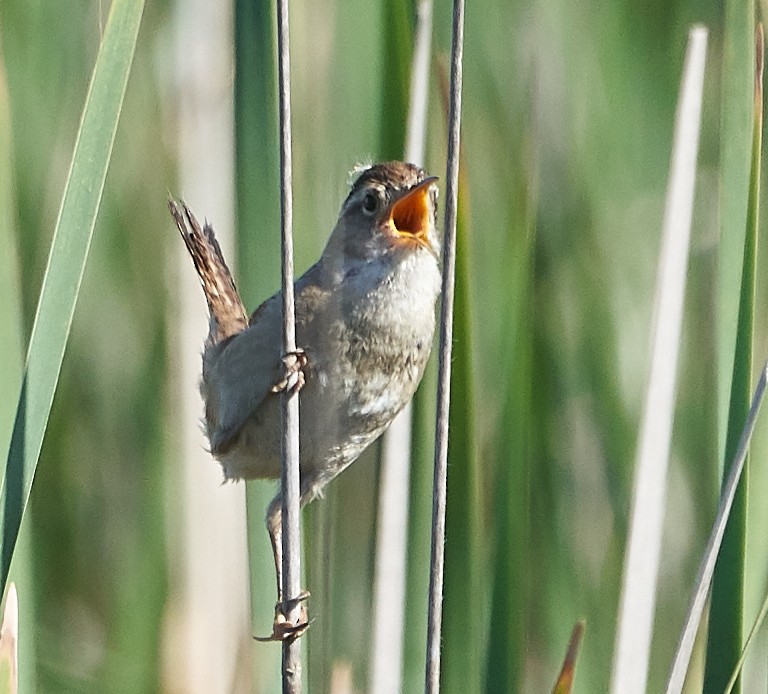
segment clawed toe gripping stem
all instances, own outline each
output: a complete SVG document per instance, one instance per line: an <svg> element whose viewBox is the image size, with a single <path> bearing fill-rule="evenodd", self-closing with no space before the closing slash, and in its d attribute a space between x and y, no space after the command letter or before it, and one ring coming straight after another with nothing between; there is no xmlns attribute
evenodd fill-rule
<svg viewBox="0 0 768 694"><path fill-rule="evenodd" d="M306 380L304 370L308 363L308 359L305 351L298 347L297 349L284 355L281 360L284 370L281 378L276 384L272 386L271 391L275 393L286 391L291 394L298 392L303 386Z"/></svg>
<svg viewBox="0 0 768 694"><path fill-rule="evenodd" d="M299 596L287 601L278 601L275 607L275 618L274 616L272 635L265 637L254 637L258 642L284 641L301 637L308 629L312 621L308 619L307 607L303 604L310 596L309 592L303 591ZM286 616L286 612L290 612L298 603L302 607L297 621L294 625Z"/></svg>

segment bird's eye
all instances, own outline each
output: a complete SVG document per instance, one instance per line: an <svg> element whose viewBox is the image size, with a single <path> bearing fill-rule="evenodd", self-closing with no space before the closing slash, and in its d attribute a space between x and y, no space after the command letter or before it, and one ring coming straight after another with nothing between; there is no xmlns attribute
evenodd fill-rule
<svg viewBox="0 0 768 694"><path fill-rule="evenodd" d="M380 202L379 196L373 191L368 191L363 199L362 204L364 213L368 215L372 215L378 210Z"/></svg>

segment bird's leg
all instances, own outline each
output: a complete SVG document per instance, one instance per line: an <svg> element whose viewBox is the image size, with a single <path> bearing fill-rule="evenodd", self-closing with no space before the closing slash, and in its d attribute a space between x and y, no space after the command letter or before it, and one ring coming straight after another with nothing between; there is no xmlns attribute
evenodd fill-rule
<svg viewBox="0 0 768 694"><path fill-rule="evenodd" d="M289 621L287 615L295 604L304 601L310 597L308 592L302 591L298 596L285 600L282 585L282 497L279 493L270 504L267 514L266 522L272 546L275 565L277 584L277 600L272 634L268 637L255 637L259 641L281 641L291 638L298 638L310 627L306 608L302 604L300 615L296 625Z"/></svg>
<svg viewBox="0 0 768 694"><path fill-rule="evenodd" d="M304 370L308 363L307 355L303 349L297 347L297 349L284 355L281 360L283 369L278 381L272 386L271 391L275 393L286 391L292 394L301 389L305 383L305 375Z"/></svg>

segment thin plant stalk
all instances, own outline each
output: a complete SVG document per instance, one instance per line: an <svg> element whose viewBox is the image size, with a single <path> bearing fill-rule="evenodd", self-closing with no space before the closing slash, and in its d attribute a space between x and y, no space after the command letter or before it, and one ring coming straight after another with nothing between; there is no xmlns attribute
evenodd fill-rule
<svg viewBox="0 0 768 694"><path fill-rule="evenodd" d="M478 648L467 651L466 644L481 639L486 627L483 620L485 609L467 609L466 596L473 596L478 603L484 602L484 586L478 571L483 540L480 530L482 512L479 491L482 487L475 446L475 406L473 370L473 308L470 289L472 264L470 254L471 223L470 198L464 149L460 145L457 203L455 283L452 366L449 417L448 495L446 505L446 533L451 539L451 544L446 546L445 559L444 611L441 628L441 689L452 692L475 691L481 681L481 653ZM446 121L448 122L450 91L447 66L442 60L437 71Z"/></svg>
<svg viewBox="0 0 768 694"><path fill-rule="evenodd" d="M751 627L740 656L729 681L724 691L724 694L731 694L732 691L739 677L744 665L748 651L754 640L768 613L768 594L764 599L758 614Z"/></svg>
<svg viewBox="0 0 768 694"><path fill-rule="evenodd" d="M722 542L725 529L739 482L742 474L751 438L756 424L758 412L764 398L768 379L768 362L766 362L761 373L739 443L736 454L730 466L727 480L724 486L713 527L699 569L691 601L686 616L683 629L676 651L666 689L666 694L678 694L682 691L697 633L706 604L717 558Z"/></svg>
<svg viewBox="0 0 768 694"><path fill-rule="evenodd" d="M707 31L702 26L690 30L679 100L659 262L650 372L639 439L628 545L626 555L611 688L613 692L642 694L646 688L661 547L666 491L667 472L673 422L678 360L689 249L705 66Z"/></svg>
<svg viewBox="0 0 768 694"><path fill-rule="evenodd" d="M440 320L439 365L435 444L432 529L425 689L428 694L438 694L440 686L440 652L443 588L447 476L448 428L450 405L450 389L453 319L453 302L455 290L456 240L458 181L460 140L462 71L464 27L464 0L455 0L453 7L448 148L446 175L446 203L442 260L442 299Z"/></svg>
<svg viewBox="0 0 768 694"><path fill-rule="evenodd" d="M280 131L281 227L283 320L282 350L285 356L296 352L293 267L292 204L291 106L290 101L290 70L288 0L277 0L279 125ZM282 493L282 573L283 611L289 622L297 623L300 615L300 606L297 600L300 592L300 484L299 457L299 404L298 391L289 383L282 395L281 489ZM284 694L299 694L301 690L301 678L300 639L288 638L283 642L282 685Z"/></svg>

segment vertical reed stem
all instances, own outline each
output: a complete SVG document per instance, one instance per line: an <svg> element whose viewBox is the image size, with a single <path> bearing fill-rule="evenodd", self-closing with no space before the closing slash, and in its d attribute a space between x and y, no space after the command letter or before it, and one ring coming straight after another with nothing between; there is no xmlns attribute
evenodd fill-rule
<svg viewBox="0 0 768 694"><path fill-rule="evenodd" d="M282 350L286 355L296 351L293 273L291 133L288 0L277 0L279 122L280 138L282 285L283 307L283 329ZM283 579L283 611L289 621L297 623L301 606L295 601L300 591L300 517L299 428L299 393L291 390L290 385L282 395L282 437L281 460ZM300 639L288 638L283 643L282 666L282 689L284 694L300 694L301 688Z"/></svg>
<svg viewBox="0 0 768 694"><path fill-rule="evenodd" d="M457 204L461 106L462 68L464 21L464 0L454 0L451 59L448 152L446 176L446 200L443 247L443 276L439 352L439 372L435 443L432 535L431 553L426 677L425 691L429 694L438 694L440 686L440 649L443 589L448 437L454 292L455 282Z"/></svg>

